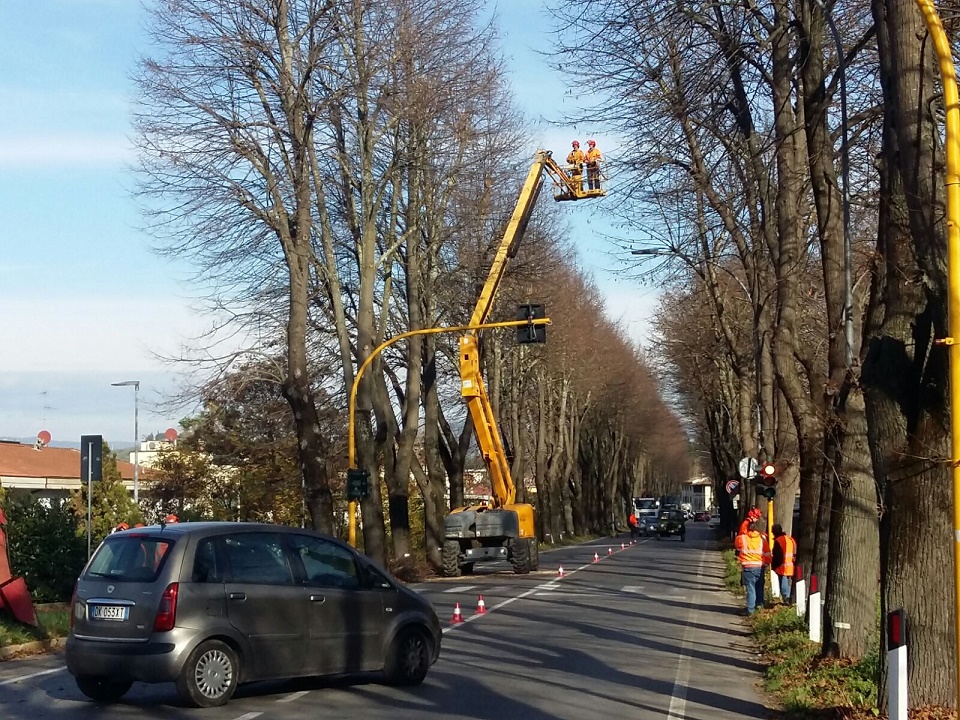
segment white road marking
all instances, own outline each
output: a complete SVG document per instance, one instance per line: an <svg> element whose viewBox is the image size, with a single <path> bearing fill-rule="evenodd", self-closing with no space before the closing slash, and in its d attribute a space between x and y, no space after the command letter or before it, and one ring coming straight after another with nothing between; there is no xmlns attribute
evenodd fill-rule
<svg viewBox="0 0 960 720"><path fill-rule="evenodd" d="M12 678L6 680L0 681L0 686L8 685L38 677L62 671L66 669L65 667L50 669Z"/></svg>
<svg viewBox="0 0 960 720"><path fill-rule="evenodd" d="M621 592L628 593L640 593L644 586L624 586L621 588Z"/></svg>
<svg viewBox="0 0 960 720"><path fill-rule="evenodd" d="M277 700L277 702L283 703L287 703L295 701L301 698L309 693L309 691L297 691Z"/></svg>
<svg viewBox="0 0 960 720"><path fill-rule="evenodd" d="M684 720L686 716L686 709L687 691L691 669L690 650L695 634L695 628L699 612L699 606L695 595L688 617L678 662L678 666L668 711L667 720ZM701 578L706 551L701 551L701 556L697 571L697 582Z"/></svg>
<svg viewBox="0 0 960 720"><path fill-rule="evenodd" d="M253 720L263 714L262 712L249 712L234 719L237 720Z"/></svg>
<svg viewBox="0 0 960 720"><path fill-rule="evenodd" d="M468 591L476 587L474 584L469 586L461 586L450 588L443 590L443 592L448 594L455 593L460 593Z"/></svg>

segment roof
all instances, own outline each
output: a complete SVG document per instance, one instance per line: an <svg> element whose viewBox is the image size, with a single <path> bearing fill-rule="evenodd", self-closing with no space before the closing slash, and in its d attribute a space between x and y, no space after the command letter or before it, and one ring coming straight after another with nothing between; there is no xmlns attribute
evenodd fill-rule
<svg viewBox="0 0 960 720"><path fill-rule="evenodd" d="M0 441L0 478L51 478L80 480L81 453L78 449L45 446L39 450L33 445L28 445L16 442ZM118 460L117 466L122 478L126 480L132 480L134 476L134 467L132 463ZM141 466L141 478L144 473Z"/></svg>

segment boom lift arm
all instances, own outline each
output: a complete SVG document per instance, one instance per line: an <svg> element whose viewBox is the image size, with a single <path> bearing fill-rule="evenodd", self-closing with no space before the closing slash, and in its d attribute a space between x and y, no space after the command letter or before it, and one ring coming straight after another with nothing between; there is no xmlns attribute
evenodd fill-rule
<svg viewBox="0 0 960 720"><path fill-rule="evenodd" d="M472 570L473 562L484 560L511 559L516 572L529 572L537 567L537 558L533 506L516 502L516 489L493 411L481 376L477 330L470 330L460 340L461 395L465 398L474 427L479 449L490 479L493 501L492 508L482 505L455 509L445 522L444 575L455 576ZM553 179L555 200L576 200L606 195L602 189L585 190L579 177L575 179L554 161L549 151L539 150L536 154L496 253L490 270L470 320L471 327L483 324L488 319L508 261L515 255L544 182L544 171Z"/></svg>

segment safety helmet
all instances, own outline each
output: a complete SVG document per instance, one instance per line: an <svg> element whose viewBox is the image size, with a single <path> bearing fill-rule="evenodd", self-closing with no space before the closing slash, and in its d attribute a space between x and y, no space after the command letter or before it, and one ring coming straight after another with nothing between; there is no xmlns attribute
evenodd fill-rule
<svg viewBox="0 0 960 720"><path fill-rule="evenodd" d="M116 526L115 531L121 531L128 530L130 526L125 522L121 522Z"/></svg>
<svg viewBox="0 0 960 720"><path fill-rule="evenodd" d="M169 514L164 518L164 522L168 524L174 523L178 523L178 517L174 514Z"/></svg>
<svg viewBox="0 0 960 720"><path fill-rule="evenodd" d="M580 143L576 140L575 139L572 143L572 146L576 148L580 147Z"/></svg>
<svg viewBox="0 0 960 720"><path fill-rule="evenodd" d="M592 140L592 139L588 141L588 145L591 146L595 146L596 144L595 140Z"/></svg>
<svg viewBox="0 0 960 720"><path fill-rule="evenodd" d="M143 528L145 524L141 523L136 523L134 527L137 528Z"/></svg>

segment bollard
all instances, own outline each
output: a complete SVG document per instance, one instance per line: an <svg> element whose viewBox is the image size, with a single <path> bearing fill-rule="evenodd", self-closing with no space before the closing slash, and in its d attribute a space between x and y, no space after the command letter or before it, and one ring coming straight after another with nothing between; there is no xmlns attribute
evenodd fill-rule
<svg viewBox="0 0 960 720"><path fill-rule="evenodd" d="M797 564L795 572L795 585L796 611L798 617L803 617L806 611L806 582L803 577L802 567Z"/></svg>
<svg viewBox="0 0 960 720"><path fill-rule="evenodd" d="M816 642L822 642L822 611L821 596L818 586L818 577L815 575L811 575L811 579L809 601L809 640Z"/></svg>
<svg viewBox="0 0 960 720"><path fill-rule="evenodd" d="M888 613L887 641L888 663L888 704L889 720L908 720L907 654L905 611L901 608Z"/></svg>

